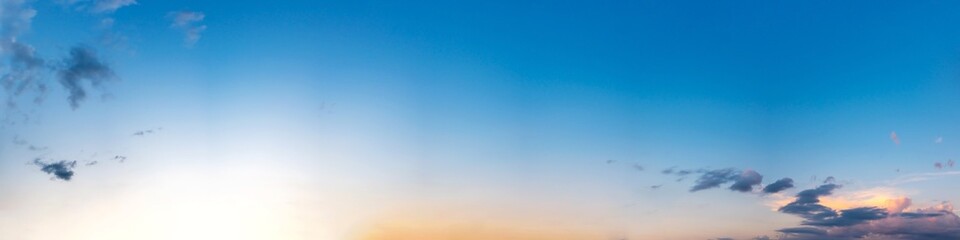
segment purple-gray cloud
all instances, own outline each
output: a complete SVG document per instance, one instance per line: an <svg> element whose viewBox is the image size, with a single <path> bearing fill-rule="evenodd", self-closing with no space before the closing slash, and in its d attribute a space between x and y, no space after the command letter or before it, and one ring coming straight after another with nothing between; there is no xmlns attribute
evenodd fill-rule
<svg viewBox="0 0 960 240"><path fill-rule="evenodd" d="M731 185L729 189L740 192L752 192L754 186L760 185L763 177L755 171L751 170L745 170L734 179L734 184Z"/></svg>
<svg viewBox="0 0 960 240"><path fill-rule="evenodd" d="M921 239L960 239L960 218L952 212L952 206L945 204L937 208L923 209L912 212L889 213L885 209L873 207L862 207L840 210L835 210L819 204L821 197L830 195L841 186L834 184L825 184L815 188L802 191L796 195L796 200L780 208L780 212L796 215L804 219L800 227L783 228L777 231L785 234L782 239L793 240L826 239L848 240L869 238L874 239L904 240ZM910 200L903 203L909 204Z"/></svg>
<svg viewBox="0 0 960 240"><path fill-rule="evenodd" d="M785 178L778 180L775 182L764 187L762 190L765 193L776 193L794 187L792 178Z"/></svg>

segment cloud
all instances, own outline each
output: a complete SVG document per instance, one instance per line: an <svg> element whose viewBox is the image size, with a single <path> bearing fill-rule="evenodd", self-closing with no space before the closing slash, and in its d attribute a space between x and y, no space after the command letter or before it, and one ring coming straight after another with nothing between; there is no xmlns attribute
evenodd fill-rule
<svg viewBox="0 0 960 240"><path fill-rule="evenodd" d="M201 37L202 32L206 30L207 26L200 23L205 19L205 14L201 12L185 11L168 12L168 17L172 22L170 26L172 28L182 32L184 35L184 43L188 46L192 46L198 42Z"/></svg>
<svg viewBox="0 0 960 240"><path fill-rule="evenodd" d="M921 239L960 239L960 219L952 212L954 207L946 202L929 208L921 208L911 212L903 212L910 206L911 202L909 198L902 198L889 201L886 209L877 207L859 207L844 209L838 211L820 204L821 197L829 196L841 186L834 184L825 184L813 189L804 190L797 194L795 200L781 207L778 211L799 216L804 219L800 227L783 228L778 231L784 234L784 239L800 240L805 239Z"/></svg>
<svg viewBox="0 0 960 240"><path fill-rule="evenodd" d="M644 171L645 169L642 165L638 164L636 164L632 165L633 168L638 171Z"/></svg>
<svg viewBox="0 0 960 240"><path fill-rule="evenodd" d="M103 83L117 78L112 69L105 63L100 60L92 49L84 47L73 47L70 52L70 56L65 59L63 68L59 72L59 79L61 84L69 93L68 99L70 104L73 109L77 109L79 105L87 96L87 92L82 82L85 80L93 87L99 87Z"/></svg>
<svg viewBox="0 0 960 240"><path fill-rule="evenodd" d="M76 161L69 161L63 160L58 162L50 163L45 163L36 158L33 163L41 167L41 171L45 172L45 173L54 175L57 178L62 180L67 181L71 180L74 174L73 168L76 167Z"/></svg>
<svg viewBox="0 0 960 240"><path fill-rule="evenodd" d="M832 191L840 187L840 185L832 184L826 184L817 187L817 188L805 190L800 192L795 196L795 200L779 208L778 211L785 213L796 215L808 220L820 220L838 216L834 210L820 204L820 197L832 194Z"/></svg>
<svg viewBox="0 0 960 240"><path fill-rule="evenodd" d="M755 171L751 170L745 170L738 176L734 180L734 184L730 186L730 190L741 192L752 192L754 186L760 185L762 181L763 176Z"/></svg>
<svg viewBox="0 0 960 240"><path fill-rule="evenodd" d="M943 138L944 137L941 136L937 137L934 141L934 143L939 144L943 142Z"/></svg>
<svg viewBox="0 0 960 240"><path fill-rule="evenodd" d="M794 187L792 178L785 178L778 180L775 182L764 187L762 190L765 193L776 193Z"/></svg>
<svg viewBox="0 0 960 240"><path fill-rule="evenodd" d="M945 171L941 172L932 172L912 174L901 176L893 180L888 183L890 185L899 185L909 183L921 182L926 181L938 179L940 178L956 176L960 175L960 171Z"/></svg>
<svg viewBox="0 0 960 240"><path fill-rule="evenodd" d="M900 143L900 139L895 131L892 131L890 134L890 138L895 144L899 145Z"/></svg>
<svg viewBox="0 0 960 240"><path fill-rule="evenodd" d="M112 13L123 7L137 4L137 0L60 0L59 3L65 6L73 7L79 11L86 11L90 13L99 14L107 14Z"/></svg>
<svg viewBox="0 0 960 240"><path fill-rule="evenodd" d="M792 228L786 228L778 230L777 231L785 234L792 235L798 235L819 236L823 236L827 234L826 230L820 229L821 228L807 227L796 227Z"/></svg>
<svg viewBox="0 0 960 240"><path fill-rule="evenodd" d="M111 13L116 11L116 10L125 6L133 5L137 3L136 0L96 0L91 11L95 13Z"/></svg>
<svg viewBox="0 0 960 240"><path fill-rule="evenodd" d="M837 180L832 176L828 176L823 182L823 184L826 184L833 183Z"/></svg>
<svg viewBox="0 0 960 240"><path fill-rule="evenodd" d="M16 106L15 98L22 95L27 90L35 90L40 93L33 101L40 102L47 86L41 82L44 68L44 60L37 55L35 49L29 44L18 41L19 36L29 30L33 19L36 15L37 11L27 5L27 0L9 0L0 2L0 55L4 60L4 71L0 76L0 82L8 96L7 105Z"/></svg>
<svg viewBox="0 0 960 240"><path fill-rule="evenodd" d="M904 197L900 197L902 198L888 199L885 202L885 203L887 211L894 214L903 212L905 210L912 204L912 200L910 198Z"/></svg>
<svg viewBox="0 0 960 240"><path fill-rule="evenodd" d="M728 182L733 181L738 178L739 173L735 170L731 168L726 168L728 169L723 169L707 171L697 179L694 186L690 190L690 192L700 191L701 190L719 187L719 186Z"/></svg>
<svg viewBox="0 0 960 240"><path fill-rule="evenodd" d="M740 192L752 192L755 186L758 187L762 182L763 176L757 172L752 170L748 170L740 171L732 168L728 168L715 170L683 170L674 172L673 168L662 171L666 174L672 174L682 176L693 173L703 173L696 180L694 186L688 191L693 192L712 188L716 188L728 183L732 183L729 187L730 190ZM682 178L677 180L682 180Z"/></svg>
<svg viewBox="0 0 960 240"><path fill-rule="evenodd" d="M156 132L162 131L164 129L161 127L157 128L155 128L137 131L132 134L132 135L137 136L142 136L146 135L153 134Z"/></svg>
<svg viewBox="0 0 960 240"><path fill-rule="evenodd" d="M875 207L860 207L850 209L840 210L838 215L821 219L815 219L803 222L803 225L827 227L832 227L851 226L866 222L866 221L882 219L887 217L888 213L883 209Z"/></svg>
<svg viewBox="0 0 960 240"><path fill-rule="evenodd" d="M943 169L943 164L940 162L935 162L934 165L935 168L939 170L942 169Z"/></svg>

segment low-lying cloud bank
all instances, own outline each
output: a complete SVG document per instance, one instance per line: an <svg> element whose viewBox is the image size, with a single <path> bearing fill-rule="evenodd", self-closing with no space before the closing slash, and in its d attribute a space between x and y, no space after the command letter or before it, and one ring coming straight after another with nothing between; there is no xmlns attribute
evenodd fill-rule
<svg viewBox="0 0 960 240"><path fill-rule="evenodd" d="M953 206L946 202L934 207L917 209L909 212L903 211L912 202L908 199L897 200L897 207L892 210L876 207L860 207L838 210L820 204L820 198L831 195L840 185L829 183L814 188L801 191L795 196L795 200L780 208L780 212L795 215L804 219L799 227L784 228L777 231L784 234L783 239L791 240L834 239L840 240L847 239L874 239L901 240L915 239L920 240L931 239L960 239L960 218L953 211Z"/></svg>

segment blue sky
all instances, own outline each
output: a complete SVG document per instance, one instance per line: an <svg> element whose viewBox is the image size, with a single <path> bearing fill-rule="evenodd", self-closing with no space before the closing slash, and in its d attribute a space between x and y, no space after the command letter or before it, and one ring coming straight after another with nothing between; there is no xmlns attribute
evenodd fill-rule
<svg viewBox="0 0 960 240"><path fill-rule="evenodd" d="M747 239L763 236L786 239L881 237L912 239L898 230L931 231L945 238L960 236L960 221L950 204L960 198L952 183L960 175L950 162L958 156L960 87L958 76L960 2L842 1L735 2L689 1L514 2L240 1L2 0L2 73L6 82L19 83L14 46L28 46L43 63L29 72L37 78L24 94L5 86L0 145L0 239L58 239L65 235L81 239L126 239L150 235L151 239L207 239L213 236L252 239ZM815 219L786 207L827 208L838 216ZM77 82L88 96L72 107L66 82ZM765 195L761 188L790 177L796 187ZM65 166L73 175L63 180L46 166ZM819 203L804 203L796 196L809 188ZM914 213L926 213L933 226L912 222ZM695 184L721 182L702 191L690 191ZM882 209L883 217L851 219L857 212L870 217ZM747 191L730 191L736 183L752 187ZM94 56L82 62L74 50ZM764 177L754 184L752 172Z"/></svg>

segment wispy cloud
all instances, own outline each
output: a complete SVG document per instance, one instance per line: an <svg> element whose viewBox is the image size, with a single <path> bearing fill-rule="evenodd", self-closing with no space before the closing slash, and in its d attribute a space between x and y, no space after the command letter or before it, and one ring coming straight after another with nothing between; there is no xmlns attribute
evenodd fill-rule
<svg viewBox="0 0 960 240"><path fill-rule="evenodd" d="M909 183L921 182L926 181L947 177L960 176L960 171L945 171L943 172L932 172L911 174L898 177L886 183L887 185L894 186Z"/></svg>
<svg viewBox="0 0 960 240"><path fill-rule="evenodd" d="M36 50L30 45L24 42L18 41L19 37L31 28L32 20L38 13L23 0L0 1L0 54L7 62L0 77L0 82L8 96L7 105L13 107L17 105L15 98L19 97L28 90L34 90L38 93L33 102L41 102L46 87L42 80L45 61L36 54Z"/></svg>
<svg viewBox="0 0 960 240"><path fill-rule="evenodd" d="M136 4L138 2L135 0L97 0L93 5L92 12L97 13L111 13L122 7Z"/></svg>
<svg viewBox="0 0 960 240"><path fill-rule="evenodd" d="M112 13L123 7L137 4L137 0L61 0L58 1L61 5L73 8L79 11L84 11L95 14L105 14Z"/></svg>
<svg viewBox="0 0 960 240"><path fill-rule="evenodd" d="M726 168L728 169L723 169L708 171L702 175L695 181L695 185L690 189L690 192L694 192L698 191L712 188L716 188L723 184L727 183L734 180L739 174L737 171L731 168Z"/></svg>
<svg viewBox="0 0 960 240"><path fill-rule="evenodd" d="M67 89L69 94L68 99L70 104L73 109L77 109L82 101L87 97L87 92L82 83L85 81L94 87L100 87L103 83L117 78L111 67L98 58L96 54L92 49L84 47L75 47L71 49L70 54L63 62L64 66L59 72L59 79L62 86Z"/></svg>
<svg viewBox="0 0 960 240"><path fill-rule="evenodd" d="M170 26L172 28L182 32L184 35L184 44L188 46L192 46L196 44L201 37L201 34L206 30L207 26L202 24L205 17L205 14L201 12L187 11L177 11L168 13L168 17L172 22Z"/></svg>

